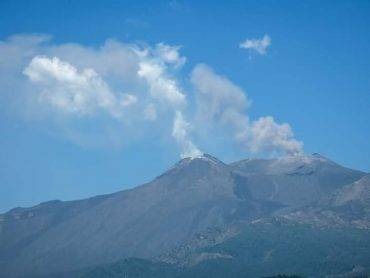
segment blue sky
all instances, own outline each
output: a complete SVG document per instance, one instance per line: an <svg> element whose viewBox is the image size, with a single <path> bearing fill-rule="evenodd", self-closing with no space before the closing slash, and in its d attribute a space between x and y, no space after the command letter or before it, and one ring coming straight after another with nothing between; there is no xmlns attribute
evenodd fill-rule
<svg viewBox="0 0 370 278"><path fill-rule="evenodd" d="M184 151L198 149L228 161L251 157L281 155L302 150L306 153L318 152L345 166L370 172L370 81L369 77L370 67L370 1L141 1L18 1L0 1L0 212L16 206L28 206L52 199L68 200L112 192L149 181L176 162ZM239 45L247 40L260 40L266 35L272 40L261 54L255 48L242 49ZM82 103L64 103L79 85L78 91L88 100ZM174 95L162 95L159 86L175 83ZM137 66L158 68L161 73L145 72L135 77ZM156 119L145 121L147 108L152 104L156 107ZM69 70L74 74L72 81L59 74ZM267 127L269 137L261 137L261 130ZM106 97L114 97L107 105ZM95 72L89 75L89 68Z"/></svg>

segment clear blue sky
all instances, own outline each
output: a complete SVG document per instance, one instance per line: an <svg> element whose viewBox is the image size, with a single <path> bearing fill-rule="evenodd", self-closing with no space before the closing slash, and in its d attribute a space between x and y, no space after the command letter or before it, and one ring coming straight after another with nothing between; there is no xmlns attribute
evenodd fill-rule
<svg viewBox="0 0 370 278"><path fill-rule="evenodd" d="M126 43L153 46L161 42L170 45L181 45L180 53L187 59L181 71L183 86L187 89L186 81L195 65L204 63L239 86L253 102L247 113L252 120L269 114L278 122L289 122L297 139L304 142L304 153L318 152L345 166L370 172L370 1L140 1L13 1L2 0L0 4L0 39L5 45L9 37L16 34L45 34L53 36L52 42L54 46L70 43L82 45L87 48L97 48L110 38ZM18 206L28 206L52 199L68 200L113 192L148 181L165 170L179 159L179 153L175 147L168 147L170 141L150 133L132 140L128 146L114 148L98 147L82 147L53 129L54 122L31 120L19 115L27 108L16 106L19 90L0 84L0 166L0 212ZM203 141L200 148L226 161L248 157L252 154L221 144L208 147ZM264 56L238 46L246 39L261 38L266 34L272 39ZM0 48L0 64L3 59ZM0 82L6 82L6 78L0 78Z"/></svg>

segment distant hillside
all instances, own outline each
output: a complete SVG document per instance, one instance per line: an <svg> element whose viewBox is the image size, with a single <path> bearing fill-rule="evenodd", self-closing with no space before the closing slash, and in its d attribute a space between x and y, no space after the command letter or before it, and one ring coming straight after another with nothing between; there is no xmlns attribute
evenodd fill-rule
<svg viewBox="0 0 370 278"><path fill-rule="evenodd" d="M221 277L265 277L284 274L288 277L296 275L303 277L362 277L370 271L370 234L368 230L352 229L334 229L330 228L320 229L275 219L271 219L260 222L246 225L238 235L222 243L210 247L202 248L193 251L186 255L187 266L179 266L146 260L129 259L110 265L98 267L87 272L83 277L140 277L144 278L155 277L176 277L180 278L191 277Z"/></svg>

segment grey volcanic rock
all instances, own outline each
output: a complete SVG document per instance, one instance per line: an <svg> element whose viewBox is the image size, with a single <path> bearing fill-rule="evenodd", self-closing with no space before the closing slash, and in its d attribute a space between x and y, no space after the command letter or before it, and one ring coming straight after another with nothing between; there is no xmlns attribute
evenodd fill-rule
<svg viewBox="0 0 370 278"><path fill-rule="evenodd" d="M356 182L349 184L335 191L331 194L315 203L306 206L285 214L283 212L283 217L292 220L302 223L311 224L317 226L340 226L355 227L365 229L370 229L370 175L366 175Z"/></svg>
<svg viewBox="0 0 370 278"><path fill-rule="evenodd" d="M370 205L370 175L366 175L359 180L342 188L333 194L331 202L333 206L342 206L354 202L365 205Z"/></svg>
<svg viewBox="0 0 370 278"><path fill-rule="evenodd" d="M357 198L358 194L347 192L344 186L362 178L365 173L345 168L319 155L289 157L281 159L259 160L254 159L241 161L228 165L209 155L193 159L183 159L166 172L151 182L135 188L108 195L70 202L52 201L30 208L16 208L0 216L0 276L13 277L25 275L34 276L73 271L101 264L105 264L131 257L150 259L166 254L168 259L186 258L186 250L214 244L238 233L232 227L237 227L237 223L247 223L271 215L284 208L293 210L299 207L316 202L342 188L345 195L341 200ZM221 256L207 253L201 259ZM180 250L181 256L175 255L173 250ZM201 237L209 231L218 231L208 233L208 238Z"/></svg>
<svg viewBox="0 0 370 278"><path fill-rule="evenodd" d="M318 154L304 156L303 155L286 157L279 159L249 159L234 163L230 165L236 173L244 177L244 188L250 192L255 199L268 200L281 203L287 206L303 206L318 200L318 199L328 195L337 189L342 187L359 179L365 175L365 173L343 167Z"/></svg>
<svg viewBox="0 0 370 278"><path fill-rule="evenodd" d="M235 175L230 171L229 166L210 156L206 155L195 159L183 159L168 171L151 182L133 189L113 194L75 202L63 202L57 201L42 204L33 208L12 210L1 217L0 254L1 271L8 274L21 273L32 273L41 274L73 270L98 264L112 262L125 257L150 258L169 251L190 239L194 235L210 227L222 227L236 219L250 220L259 217L275 208L254 201L250 198L240 198L234 194Z"/></svg>

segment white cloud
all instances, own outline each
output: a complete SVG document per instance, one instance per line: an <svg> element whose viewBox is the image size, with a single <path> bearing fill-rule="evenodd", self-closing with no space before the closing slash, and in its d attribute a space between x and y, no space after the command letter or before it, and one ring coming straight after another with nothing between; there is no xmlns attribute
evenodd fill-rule
<svg viewBox="0 0 370 278"><path fill-rule="evenodd" d="M241 141L246 140L248 125L248 119L245 113L246 109L249 107L250 103L245 92L225 77L218 75L209 67L203 64L202 64L195 67L191 74L191 81L197 92L197 115L198 121L204 122L208 125L212 123L218 123L234 131L234 136L237 141Z"/></svg>
<svg viewBox="0 0 370 278"><path fill-rule="evenodd" d="M144 110L144 115L145 119L149 120L150 121L155 121L157 118L157 111L155 105L152 103L151 103L147 105Z"/></svg>
<svg viewBox="0 0 370 278"><path fill-rule="evenodd" d="M202 153L194 144L190 139L189 136L190 123L189 123L185 120L181 111L176 111L176 113L173 124L172 135L177 141L181 147L182 151L181 156L182 158L189 157L194 158L202 155Z"/></svg>
<svg viewBox="0 0 370 278"><path fill-rule="evenodd" d="M159 63L154 60L149 59L145 59L139 63L138 75L144 78L147 82L149 87L149 91L152 97L166 104L176 107L183 106L186 102L186 98L185 94L181 91L177 85L175 80L170 78L166 76L165 71L165 67Z"/></svg>
<svg viewBox="0 0 370 278"><path fill-rule="evenodd" d="M195 157L202 154L190 138L189 133L191 127L190 123L184 119L182 111L186 108L187 102L185 94L178 85L176 79L170 76L169 66L175 69L180 68L186 61L185 57L180 56L179 52L180 46L171 46L161 43L157 44L155 49L147 49L137 52L141 59L139 66L138 75L146 80L149 87L149 92L152 97L160 102L160 104L175 110L175 117L173 118L172 135L178 143L182 151L181 153L181 157ZM151 102L144 110L144 117L150 121L155 121L157 118L157 110Z"/></svg>
<svg viewBox="0 0 370 278"><path fill-rule="evenodd" d="M251 103L248 99L246 93L239 87L226 78L217 74L209 67L205 65L197 65L191 74L191 81L196 91L197 97L197 108L198 114L197 121L203 122L202 129L208 126L216 125L215 129L224 128L224 133L231 132L235 141L246 150L252 152L261 152L279 154L296 154L302 152L303 143L294 139L294 135L289 124L277 124L272 117L262 117L256 121L251 122L246 112ZM208 134L212 131L208 129Z"/></svg>
<svg viewBox="0 0 370 278"><path fill-rule="evenodd" d="M134 96L127 94L118 94L113 92L105 81L91 68L86 68L79 71L74 66L69 63L62 61L56 57L50 58L43 56L37 56L32 59L30 63L24 70L24 74L28 76L31 82L38 84L41 90L40 96L40 100L46 102L63 112L70 113L75 113L83 115L93 114L96 110L101 109L116 117L120 117L122 108L133 104L138 100Z"/></svg>
<svg viewBox="0 0 370 278"><path fill-rule="evenodd" d="M266 54L267 49L270 45L271 43L271 39L268 35L264 35L264 37L260 39L247 39L243 42L239 44L240 48L257 51L257 53L262 55Z"/></svg>
<svg viewBox="0 0 370 278"><path fill-rule="evenodd" d="M294 139L294 135L291 128L289 124L285 123L281 124L277 124L271 116L262 117L252 123L250 128L252 136L251 137L251 142L249 142L250 148L252 152L282 152L287 154L294 155L302 153L303 143Z"/></svg>
<svg viewBox="0 0 370 278"><path fill-rule="evenodd" d="M228 143L236 142L244 151L280 154L301 153L303 144L295 139L291 127L287 124L276 123L272 117L263 117L254 122L248 118L247 109L252 105L244 90L225 77L215 73L213 69L203 64L195 66L190 76L191 88L185 87L196 96L190 99L179 84L187 84L187 78L180 72L182 65L186 62L186 58L180 55L180 47L159 43L153 47L127 44L114 40L108 40L99 47L89 47L75 43L53 44L49 36L35 36L19 35L0 42L0 103L2 110L7 109L15 112L17 106L20 114L30 110L26 117L37 113L36 120L47 122L47 130L54 126L53 133L59 132L75 143L85 146L101 145L104 140L115 146L127 145L142 139L149 135L167 138L172 136L181 148L183 156L197 156L201 154L193 139L194 135L198 143L205 138L202 145L206 146L211 141L220 142L226 138ZM213 136L215 132L223 138L219 140ZM6 104L13 100L12 106ZM183 115L189 116L187 121Z"/></svg>
<svg viewBox="0 0 370 278"><path fill-rule="evenodd" d="M133 127L142 126L138 130L146 129L155 132L163 132L164 128L156 128L140 124L144 121L155 122L160 112L162 119L161 126L169 122L165 119L173 116L175 110L179 113L186 108L187 101L185 94L178 85L173 70L180 68L187 60L178 53L180 46L171 46L161 43L154 48L123 44L116 41L108 40L99 50L87 48L74 44L70 44L48 47L43 52L53 55L52 59L44 55L36 55L25 68L23 72L35 86L38 91L39 104L47 105L57 111L72 115L97 117L99 112L104 112L113 118L122 121L125 126L121 129L132 133ZM195 147L187 135L186 138L176 137L175 139L188 155L193 155ZM67 131L68 137L79 142L86 141L86 136L78 132ZM65 61L54 55L64 56ZM179 124L178 118L171 120ZM121 93L122 89L131 93ZM128 140L131 134L125 134ZM126 109L131 109L128 114ZM72 64L72 60L77 62ZM132 107L136 107L134 111Z"/></svg>
<svg viewBox="0 0 370 278"><path fill-rule="evenodd" d="M173 46L167 45L163 43L160 43L156 45L155 51L156 55L160 57L165 63L173 64L176 67L180 67L184 65L186 61L185 57L180 56L179 51L181 47L182 46Z"/></svg>
<svg viewBox="0 0 370 278"><path fill-rule="evenodd" d="M32 94L27 94L29 85L25 81L22 72L24 68L34 56L38 54L40 50L51 38L50 36L42 35L14 35L2 41L0 39L0 110L3 111L7 110L16 116L20 114L26 113L31 110L27 103L28 99ZM17 109L22 106L22 109Z"/></svg>
<svg viewBox="0 0 370 278"><path fill-rule="evenodd" d="M135 50L138 46L124 43L114 40L108 38L101 46L94 48L74 43L69 43L58 45L49 45L40 50L41 54L48 56L55 56L62 60L70 63L79 68L93 68L97 73L110 82L114 82L118 86L129 86L140 82L137 75L138 65L140 59Z"/></svg>
<svg viewBox="0 0 370 278"><path fill-rule="evenodd" d="M137 103L138 99L136 96L129 94L124 94L120 102L121 106L126 107L126 106L130 106L136 103Z"/></svg>
<svg viewBox="0 0 370 278"><path fill-rule="evenodd" d="M186 96L185 94L178 85L176 79L170 76L171 69L181 67L186 61L185 57L181 57L178 51L181 47L177 46L171 46L161 43L153 49L149 48L142 50L137 50L136 52L140 58L137 72L138 76L145 80L149 87L149 92L153 98L161 102L162 104L170 106L174 108L183 108L186 104Z"/></svg>
<svg viewBox="0 0 370 278"><path fill-rule="evenodd" d="M180 157L192 157L197 156L201 153L191 140L188 133L190 127L189 123L185 121L182 114L182 110L186 108L187 102L185 94L178 85L176 79L170 76L169 66L175 69L180 67L185 63L186 59L178 54L179 46L174 47L161 43L156 45L156 49L147 49L137 52L141 60L139 63L138 76L142 77L147 82L150 95L164 107L171 110L176 111L175 116L173 120L172 135L178 143L182 152ZM157 118L157 108L151 103L144 108L144 117L148 120L154 122Z"/></svg>
<svg viewBox="0 0 370 278"><path fill-rule="evenodd" d="M202 115L202 117L211 118L222 118L227 109L231 107L235 110L242 111L248 107L250 103L245 92L225 77L218 75L209 67L203 64L198 64L193 70L191 74L191 81L197 90L198 94L198 101L203 103L200 108L204 110L199 111Z"/></svg>

